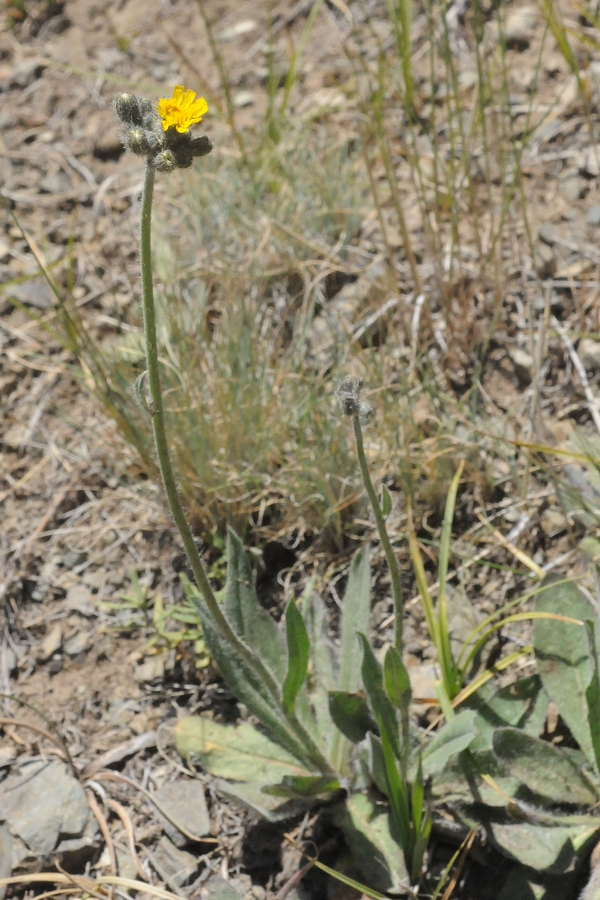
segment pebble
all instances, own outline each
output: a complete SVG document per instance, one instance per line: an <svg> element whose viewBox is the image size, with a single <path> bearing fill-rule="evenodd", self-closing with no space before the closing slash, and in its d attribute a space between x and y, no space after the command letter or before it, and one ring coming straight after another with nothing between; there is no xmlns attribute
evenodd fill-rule
<svg viewBox="0 0 600 900"><path fill-rule="evenodd" d="M596 226L600 225L600 204L593 204L588 210L586 215L586 219L589 225Z"/></svg>
<svg viewBox="0 0 600 900"><path fill-rule="evenodd" d="M164 834L160 839L153 853L153 858L160 869L179 887L190 881L197 872L200 862L199 858L191 853L175 846Z"/></svg>
<svg viewBox="0 0 600 900"><path fill-rule="evenodd" d="M534 252L534 265L536 273L540 279L545 279L553 277L557 268L557 262L553 250L549 245L540 242Z"/></svg>
<svg viewBox="0 0 600 900"><path fill-rule="evenodd" d="M54 296L46 281L42 279L34 279L18 285L14 285L9 288L7 293L25 306L32 307L42 310L45 310L53 306L55 302Z"/></svg>
<svg viewBox="0 0 600 900"><path fill-rule="evenodd" d="M77 631L72 637L65 641L64 650L67 655L71 657L75 657L86 650L89 646L91 636L91 632L81 631Z"/></svg>
<svg viewBox="0 0 600 900"><path fill-rule="evenodd" d="M171 821L165 824L165 828L171 839L177 844L184 843L189 839L180 832L176 825L180 824L192 834L198 837L202 837L210 833L210 819L205 797L204 787L200 781L188 779L166 783L153 795Z"/></svg>
<svg viewBox="0 0 600 900"><path fill-rule="evenodd" d="M510 348L509 353L510 357L514 365L515 373L521 382L529 383L531 380L534 362L532 356L527 352L519 348Z"/></svg>
<svg viewBox="0 0 600 900"><path fill-rule="evenodd" d="M90 590L84 584L75 584L68 588L66 596L66 605L67 609L77 612L86 617L93 617L98 615L98 611L92 597Z"/></svg>
<svg viewBox="0 0 600 900"><path fill-rule="evenodd" d="M42 662L48 661L53 655L59 651L62 645L63 633L61 624L57 622L50 629L42 641L38 650L38 659Z"/></svg>
<svg viewBox="0 0 600 900"><path fill-rule="evenodd" d="M597 371L600 367L600 341L584 338L579 342L578 349L578 354L585 369L589 371Z"/></svg>
<svg viewBox="0 0 600 900"><path fill-rule="evenodd" d="M533 37L537 20L537 10L535 6L525 6L513 11L508 16L506 22L505 36L506 46L510 49L522 51L528 48Z"/></svg>

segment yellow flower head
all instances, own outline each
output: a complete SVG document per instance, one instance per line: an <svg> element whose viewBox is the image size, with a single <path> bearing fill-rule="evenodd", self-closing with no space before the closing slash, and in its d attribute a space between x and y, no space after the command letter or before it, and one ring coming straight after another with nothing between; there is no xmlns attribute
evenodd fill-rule
<svg viewBox="0 0 600 900"><path fill-rule="evenodd" d="M188 131L191 126L201 121L203 116L208 111L208 104L203 97L196 99L196 93L191 90L187 90L181 85L177 85L174 89L172 98L161 98L156 107L162 121L162 127L165 132L172 127L182 134Z"/></svg>

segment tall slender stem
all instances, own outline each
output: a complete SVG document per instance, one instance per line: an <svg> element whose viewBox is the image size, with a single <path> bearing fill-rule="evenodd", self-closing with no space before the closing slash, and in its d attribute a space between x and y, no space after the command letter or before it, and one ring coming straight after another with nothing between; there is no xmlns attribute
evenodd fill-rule
<svg viewBox="0 0 600 900"><path fill-rule="evenodd" d="M229 645L233 654L237 655L266 688L279 710L283 711L280 687L271 672L234 631L218 604L180 501L169 453L165 424L163 400L160 379L151 253L151 221L155 170L147 164L142 197L140 240L140 251L143 315L149 390L151 403L150 408L156 451L163 484L172 515L180 535L197 585L204 599L208 612L221 636ZM293 713L284 711L284 718L307 755L320 770L329 773L331 768L311 737Z"/></svg>
<svg viewBox="0 0 600 900"><path fill-rule="evenodd" d="M352 416L357 452L362 479L372 508L381 542L387 561L391 579L395 618L395 648L402 657L403 645L403 604L400 572L394 551L390 541L381 507L372 482L365 454L360 415L357 411Z"/></svg>

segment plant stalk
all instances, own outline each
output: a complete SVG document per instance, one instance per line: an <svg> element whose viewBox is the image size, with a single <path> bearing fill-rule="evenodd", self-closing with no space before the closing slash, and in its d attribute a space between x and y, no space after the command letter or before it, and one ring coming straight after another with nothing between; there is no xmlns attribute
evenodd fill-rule
<svg viewBox="0 0 600 900"><path fill-rule="evenodd" d="M312 738L294 714L283 710L280 688L271 672L234 631L217 602L180 501L169 453L165 424L164 409L160 378L151 252L151 223L155 170L147 164L145 172L141 211L140 246L143 316L151 416L157 456L163 484L171 512L180 536L197 585L204 599L209 614L222 637L260 681L265 685L295 738L305 750L312 763L321 771L331 775L331 768Z"/></svg>
<svg viewBox="0 0 600 900"><path fill-rule="evenodd" d="M373 511L380 539L386 558L391 578L395 619L395 648L402 658L403 650L403 603L400 570L390 541L381 507L372 482L365 454L360 415L356 413L352 415L357 453L362 479Z"/></svg>

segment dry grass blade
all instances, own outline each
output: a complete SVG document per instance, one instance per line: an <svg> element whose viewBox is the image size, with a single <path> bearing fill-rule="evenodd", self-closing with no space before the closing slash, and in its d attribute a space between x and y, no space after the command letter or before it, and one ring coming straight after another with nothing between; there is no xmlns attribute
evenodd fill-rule
<svg viewBox="0 0 600 900"><path fill-rule="evenodd" d="M124 888L137 892L155 897L159 900L181 900L181 896L154 885L128 878L117 876L99 876L95 878L69 875L55 872L43 872L32 874L0 878L0 887L15 886L26 886L51 883L67 885L78 889L85 895L101 893L102 896L106 896L106 889L111 887Z"/></svg>
<svg viewBox="0 0 600 900"><path fill-rule="evenodd" d="M106 798L106 805L118 815L122 822L126 832L129 851L139 876L142 881L149 881L148 877L145 872L135 848L135 838L131 818L125 807L117 801L111 798Z"/></svg>

